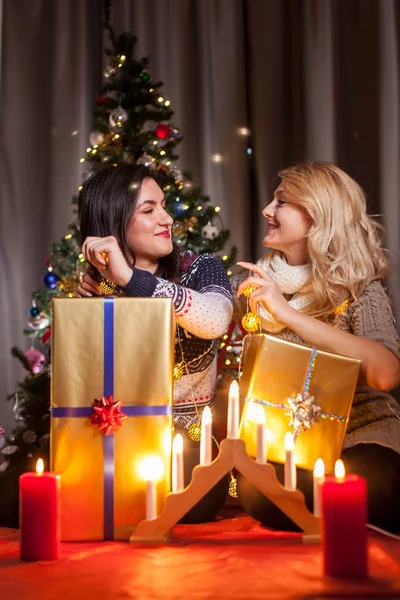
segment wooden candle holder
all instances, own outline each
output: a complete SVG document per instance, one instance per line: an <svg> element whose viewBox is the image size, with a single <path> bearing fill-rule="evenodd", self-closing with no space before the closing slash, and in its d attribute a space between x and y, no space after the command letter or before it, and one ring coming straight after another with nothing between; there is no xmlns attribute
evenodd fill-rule
<svg viewBox="0 0 400 600"><path fill-rule="evenodd" d="M160 515L154 520L144 520L139 523L130 538L130 542L164 542L169 540L172 527L225 475L234 468L243 475L304 531L302 538L304 542L319 542L321 533L321 519L317 518L307 509L303 494L298 490L291 491L284 488L277 479L274 467L270 464L259 464L247 455L244 441L240 439L225 439L221 442L219 453L215 460L208 465L198 465L194 468L190 484L181 492L168 494L164 508Z"/></svg>

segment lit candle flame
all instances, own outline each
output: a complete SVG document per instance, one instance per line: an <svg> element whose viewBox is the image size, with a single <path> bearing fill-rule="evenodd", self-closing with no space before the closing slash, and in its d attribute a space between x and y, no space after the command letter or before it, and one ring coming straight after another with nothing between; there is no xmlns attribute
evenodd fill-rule
<svg viewBox="0 0 400 600"><path fill-rule="evenodd" d="M265 414L263 407L260 405L255 405L254 408L254 415L255 419L254 419L257 424L265 425L266 421Z"/></svg>
<svg viewBox="0 0 400 600"><path fill-rule="evenodd" d="M318 458L315 463L314 470L314 477L319 479L323 479L325 474L325 468L323 460L320 458Z"/></svg>
<svg viewBox="0 0 400 600"><path fill-rule="evenodd" d="M42 475L44 471L44 463L42 459L38 459L36 466L36 472L38 475Z"/></svg>
<svg viewBox="0 0 400 600"><path fill-rule="evenodd" d="M212 415L211 410L209 406L207 406L203 409L202 416L202 423L207 424L207 425L212 423Z"/></svg>
<svg viewBox="0 0 400 600"><path fill-rule="evenodd" d="M232 396L239 396L239 388L238 383L235 379L230 385L229 391L229 395Z"/></svg>
<svg viewBox="0 0 400 600"><path fill-rule="evenodd" d="M345 477L345 468L342 460L338 459L335 464L334 471L335 476L338 481L343 481Z"/></svg>
<svg viewBox="0 0 400 600"><path fill-rule="evenodd" d="M245 421L248 422L255 422L256 420L256 405L251 399L247 404L245 416Z"/></svg>
<svg viewBox="0 0 400 600"><path fill-rule="evenodd" d="M288 451L294 450L295 447L293 435L291 432L287 432L285 435L284 440L284 449Z"/></svg>
<svg viewBox="0 0 400 600"><path fill-rule="evenodd" d="M158 456L146 457L148 458L143 459L139 465L139 473L142 478L146 481L155 481L159 480L162 476L164 468L162 460Z"/></svg>
<svg viewBox="0 0 400 600"><path fill-rule="evenodd" d="M183 439L182 435L178 433L174 438L173 443L173 450L175 453L179 453L183 452Z"/></svg>

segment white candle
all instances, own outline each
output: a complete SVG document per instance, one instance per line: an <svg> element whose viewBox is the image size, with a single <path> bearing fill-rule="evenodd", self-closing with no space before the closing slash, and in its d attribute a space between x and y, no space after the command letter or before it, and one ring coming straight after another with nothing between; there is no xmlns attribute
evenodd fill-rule
<svg viewBox="0 0 400 600"><path fill-rule="evenodd" d="M314 515L320 519L322 515L321 506L321 487L324 480L325 469L323 460L320 458L318 458L315 463L313 475L313 497Z"/></svg>
<svg viewBox="0 0 400 600"><path fill-rule="evenodd" d="M256 410L255 414L256 428L256 462L260 464L266 464L266 443L265 420L265 413L263 408L261 405L257 405L254 407Z"/></svg>
<svg viewBox="0 0 400 600"><path fill-rule="evenodd" d="M146 480L146 520L153 520L157 518L157 485L155 480Z"/></svg>
<svg viewBox="0 0 400 600"><path fill-rule="evenodd" d="M284 487L288 490L295 490L297 485L297 478L295 456L295 447L294 440L293 436L291 432L286 432L284 440L285 455L284 478Z"/></svg>
<svg viewBox="0 0 400 600"><path fill-rule="evenodd" d="M141 462L139 466L139 470L142 477L146 482L146 520L153 520L157 518L157 481L161 478L163 471L163 463L161 459L155 455L151 457L148 457Z"/></svg>
<svg viewBox="0 0 400 600"><path fill-rule="evenodd" d="M181 492L184 488L184 482L183 459L183 439L181 434L177 434L173 440L172 455L172 492Z"/></svg>
<svg viewBox="0 0 400 600"><path fill-rule="evenodd" d="M238 439L239 423L239 389L237 381L233 381L230 386L229 393L228 403L227 426L227 439Z"/></svg>
<svg viewBox="0 0 400 600"><path fill-rule="evenodd" d="M206 406L203 411L201 421L201 428L200 451L200 465L206 465L211 463L212 459L212 438L211 434L212 420L212 415L210 407Z"/></svg>

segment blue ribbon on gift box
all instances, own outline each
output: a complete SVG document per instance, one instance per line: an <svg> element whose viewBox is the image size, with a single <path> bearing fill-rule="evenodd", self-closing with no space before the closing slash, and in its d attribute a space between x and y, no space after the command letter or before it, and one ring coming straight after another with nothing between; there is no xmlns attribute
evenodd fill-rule
<svg viewBox="0 0 400 600"><path fill-rule="evenodd" d="M103 469L104 477L104 540L110 540L114 539L114 434L103 436L104 465ZM104 297L104 370L103 392L104 398L114 394L114 297ZM123 413L128 416L170 416L172 412L171 406L166 405L146 406L140 405L138 406L123 406ZM64 418L89 417L94 409L90 407L53 407L51 411L52 417Z"/></svg>

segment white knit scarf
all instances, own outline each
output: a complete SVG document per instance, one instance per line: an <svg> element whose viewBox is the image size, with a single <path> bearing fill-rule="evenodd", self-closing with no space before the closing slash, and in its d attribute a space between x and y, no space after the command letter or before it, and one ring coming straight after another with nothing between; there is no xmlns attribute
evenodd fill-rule
<svg viewBox="0 0 400 600"><path fill-rule="evenodd" d="M292 295L292 298L288 301L290 306L296 310L300 311L311 304L313 300L313 295L302 293L302 289L309 282L311 268L309 264L296 266L288 265L285 257L277 252L273 252L266 257L259 260L257 263L271 278L282 293ZM266 308L259 302L258 309L262 322L262 328L271 333L278 333L284 329L286 325L276 320Z"/></svg>

